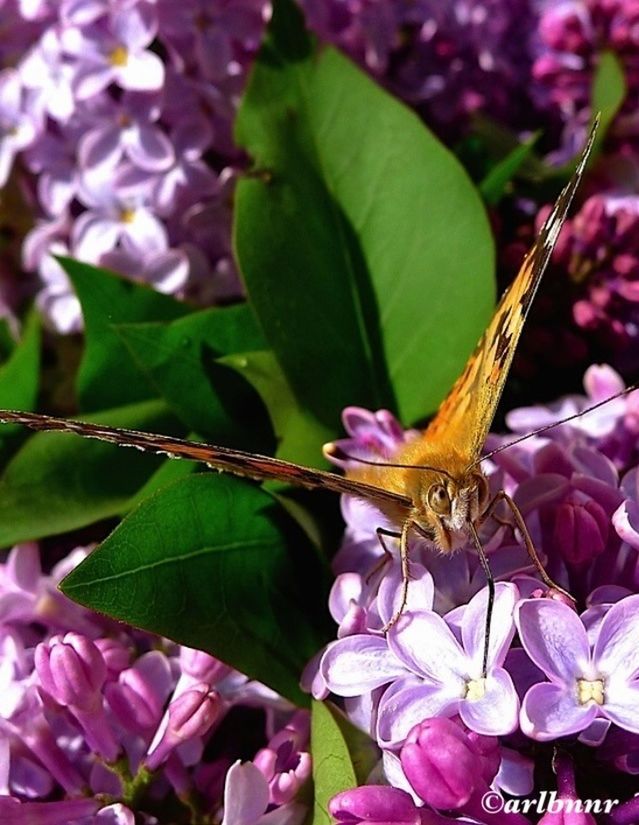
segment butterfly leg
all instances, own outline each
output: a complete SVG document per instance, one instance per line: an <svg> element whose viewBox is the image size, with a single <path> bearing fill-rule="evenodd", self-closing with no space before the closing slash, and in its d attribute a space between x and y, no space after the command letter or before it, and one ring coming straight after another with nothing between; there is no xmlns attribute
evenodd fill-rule
<svg viewBox="0 0 639 825"><path fill-rule="evenodd" d="M365 580L368 585L375 575L388 563L392 560L392 553L388 548L384 539L386 537L401 538L401 533L396 531L389 530L378 526L376 529L376 534L384 554L367 575Z"/></svg>
<svg viewBox="0 0 639 825"><path fill-rule="evenodd" d="M408 533L412 525L412 521L406 521L403 526L400 535L400 556L402 579L400 604L398 609L387 623L381 630L385 633L399 620L407 604L408 593L408 589L410 578L410 570L408 544Z"/></svg>
<svg viewBox="0 0 639 825"><path fill-rule="evenodd" d="M522 536L527 552L543 581L547 587L558 591L565 595L574 601L574 597L567 591L555 582L547 573L538 555L522 514L520 510L514 501L505 491L500 490L493 498L489 504L486 513L500 501L504 501L510 509L513 515L516 525Z"/></svg>
<svg viewBox="0 0 639 825"><path fill-rule="evenodd" d="M512 537L516 542L516 534L515 525L509 520L500 516L493 512L489 512L491 507L493 507L493 500L489 504L485 513L481 520L482 523L490 517L499 525L509 528Z"/></svg>
<svg viewBox="0 0 639 825"><path fill-rule="evenodd" d="M482 678L486 679L491 626L495 594L495 584L488 560L480 539L474 524L470 522L469 526L471 534L477 550L481 565L486 577L488 588L488 601L486 615L484 637L484 646L482 664Z"/></svg>

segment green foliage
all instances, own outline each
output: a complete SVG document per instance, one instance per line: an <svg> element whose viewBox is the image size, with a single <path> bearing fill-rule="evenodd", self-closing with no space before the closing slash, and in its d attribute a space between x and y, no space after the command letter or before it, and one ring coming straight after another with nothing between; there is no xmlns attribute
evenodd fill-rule
<svg viewBox="0 0 639 825"><path fill-rule="evenodd" d="M129 500L151 477L163 460L156 456L145 455L130 449L119 449L107 443L79 438L73 434L45 433L32 435L6 465L0 479L0 546L62 533L126 511ZM162 401L151 400L107 411L97 415L83 416L86 420L120 426L180 435L184 430Z"/></svg>
<svg viewBox="0 0 639 825"><path fill-rule="evenodd" d="M152 398L154 394L149 389L112 326L119 323L172 320L188 313L188 307L146 286L133 283L105 270L61 256L59 262L68 274L82 307L85 325L85 346L84 355L77 378L76 390L81 409L92 411L118 406Z"/></svg>
<svg viewBox="0 0 639 825"><path fill-rule="evenodd" d="M311 729L311 752L313 759L313 777L315 789L314 800L314 809L312 825L331 825L332 820L328 811L328 803L335 794L357 786L358 782L348 745L342 726L338 711L326 702L314 701L312 706Z"/></svg>
<svg viewBox="0 0 639 825"><path fill-rule="evenodd" d="M221 363L233 368L255 387L267 408L277 440L276 456L309 466L325 468L326 464L321 452L321 445L339 434L336 430L322 425L310 411L301 406L293 394L272 351L258 351L231 355L220 359Z"/></svg>
<svg viewBox="0 0 639 825"><path fill-rule="evenodd" d="M35 409L39 384L41 335L39 320L35 313L30 313L25 323L20 341L0 367L0 408L31 411ZM0 430L0 455L4 457L10 444L23 430L18 426L3 426Z"/></svg>
<svg viewBox="0 0 639 825"><path fill-rule="evenodd" d="M600 124L596 138L595 153L599 152L609 128L622 105L627 93L627 84L623 68L619 59L615 53L610 51L605 51L600 54L593 80L591 96L591 108L593 113L600 112Z"/></svg>
<svg viewBox="0 0 639 825"><path fill-rule="evenodd" d="M491 205L497 204L504 194L507 187L526 160L530 158L541 133L536 133L526 141L516 146L501 160L491 168L479 185L479 190L486 202Z"/></svg>
<svg viewBox="0 0 639 825"><path fill-rule="evenodd" d="M487 322L494 299L492 238L482 204L462 167L411 112L379 87L331 47L316 51L291 0L278 1L266 41L259 56L237 120L236 137L252 156L255 169L238 184L235 218L235 246L246 285L265 334L298 398L324 426L336 427L339 411L350 402L370 407L393 406L407 424L432 411L452 383Z"/></svg>
<svg viewBox="0 0 639 825"><path fill-rule="evenodd" d="M306 661L330 637L325 613L326 589L315 556L304 537L269 494L250 483L224 475L198 473L162 489L130 513L100 547L61 583L63 591L75 600L114 617L208 652L230 663L248 675L266 683L296 703L305 704L309 698L299 690L299 675Z"/></svg>
<svg viewBox="0 0 639 825"><path fill-rule="evenodd" d="M257 393L250 384L217 359L247 346L256 348L263 345L263 340L247 304L223 309L210 309L193 313L174 322L119 325L114 330L126 346L134 362L147 381L150 390L163 398L186 425L204 437L214 438L216 443L248 449L266 451L272 448L272 439L267 415Z"/></svg>

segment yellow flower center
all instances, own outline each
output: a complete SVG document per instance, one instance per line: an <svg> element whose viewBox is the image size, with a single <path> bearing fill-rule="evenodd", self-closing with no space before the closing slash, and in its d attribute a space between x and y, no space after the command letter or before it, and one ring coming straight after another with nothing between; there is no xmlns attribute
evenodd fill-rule
<svg viewBox="0 0 639 825"><path fill-rule="evenodd" d="M111 52L109 56L110 63L114 66L119 67L127 66L126 65L128 61L128 51L124 46L120 45L114 48Z"/></svg>
<svg viewBox="0 0 639 825"><path fill-rule="evenodd" d="M472 701L482 699L486 692L486 679L484 678L469 680L466 684L466 691L465 698Z"/></svg>
<svg viewBox="0 0 639 825"><path fill-rule="evenodd" d="M580 704L584 705L592 700L599 705L603 705L605 700L603 680L599 679L593 680L577 679L577 687L578 697Z"/></svg>
<svg viewBox="0 0 639 825"><path fill-rule="evenodd" d="M135 217L135 210L129 208L121 210L120 215L120 223L132 223Z"/></svg>

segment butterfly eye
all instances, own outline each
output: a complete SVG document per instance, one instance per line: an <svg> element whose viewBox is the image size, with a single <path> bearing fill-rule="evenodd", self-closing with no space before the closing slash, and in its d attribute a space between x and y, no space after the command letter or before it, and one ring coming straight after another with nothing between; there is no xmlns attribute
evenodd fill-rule
<svg viewBox="0 0 639 825"><path fill-rule="evenodd" d="M428 504L433 511L439 515L448 515L451 510L451 502L446 488L440 484L434 484L429 488L427 496Z"/></svg>

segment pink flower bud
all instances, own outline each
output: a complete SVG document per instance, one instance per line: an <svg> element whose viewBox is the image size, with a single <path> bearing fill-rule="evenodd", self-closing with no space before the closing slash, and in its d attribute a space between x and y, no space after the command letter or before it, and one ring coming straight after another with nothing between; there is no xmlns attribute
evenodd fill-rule
<svg viewBox="0 0 639 825"><path fill-rule="evenodd" d="M603 507L591 498L583 503L575 501L565 501L559 507L556 514L554 533L554 541L562 556L567 563L573 566L581 566L589 563L604 550L608 538L609 528L609 519Z"/></svg>
<svg viewBox="0 0 639 825"><path fill-rule="evenodd" d="M156 727L162 715L162 701L154 687L139 668L133 667L121 672L117 682L108 684L105 689L105 695L110 707L120 722L126 729L139 734L143 734Z"/></svg>
<svg viewBox="0 0 639 825"><path fill-rule="evenodd" d="M107 668L107 679L113 679L117 678L118 674L129 666L132 653L131 649L115 639L106 637L98 639L94 643L102 655Z"/></svg>
<svg viewBox="0 0 639 825"><path fill-rule="evenodd" d="M169 756L172 750L183 743L206 734L219 716L222 704L220 695L206 683L198 683L187 689L171 702L162 724L148 750L146 762L149 769L154 770Z"/></svg>
<svg viewBox="0 0 639 825"><path fill-rule="evenodd" d="M106 665L99 650L91 640L77 633L67 633L64 637L56 636L38 645L35 652L35 666L43 689L61 705L86 710L94 708L101 700L101 690L106 677Z"/></svg>
<svg viewBox="0 0 639 825"><path fill-rule="evenodd" d="M430 718L415 726L410 732L400 754L403 771L414 790L426 803L437 809L457 809L466 805L476 789L486 783L482 775L483 766L479 750L458 724L447 718Z"/></svg>
<svg viewBox="0 0 639 825"><path fill-rule="evenodd" d="M420 810L407 793L394 787L373 785L359 787L339 793L329 801L329 812L338 825L358 825L358 823L405 823L405 825L420 825L421 819Z"/></svg>
<svg viewBox="0 0 639 825"><path fill-rule="evenodd" d="M292 800L311 774L312 762L308 752L310 719L307 712L299 711L289 721L286 726L275 734L270 740L268 746L258 752L253 761L268 781L271 804L282 805Z"/></svg>
<svg viewBox="0 0 639 825"><path fill-rule="evenodd" d="M180 664L182 671L198 681L204 681L210 684L215 684L231 672L232 669L206 652L182 646L180 649Z"/></svg>

